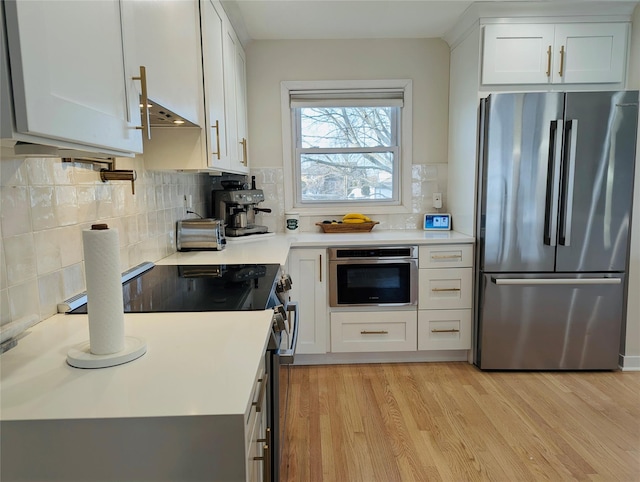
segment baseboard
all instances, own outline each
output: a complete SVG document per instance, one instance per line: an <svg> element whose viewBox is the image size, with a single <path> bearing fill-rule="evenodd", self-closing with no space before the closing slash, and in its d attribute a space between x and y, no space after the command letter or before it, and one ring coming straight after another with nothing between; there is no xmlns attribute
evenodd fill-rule
<svg viewBox="0 0 640 482"><path fill-rule="evenodd" d="M622 371L640 371L640 356L631 356L619 355L619 366Z"/></svg>
<svg viewBox="0 0 640 482"><path fill-rule="evenodd" d="M296 353L294 365L320 365L343 364L374 363L395 363L418 362L439 362L468 361L468 350L444 350L440 351L404 352L350 353L303 354Z"/></svg>

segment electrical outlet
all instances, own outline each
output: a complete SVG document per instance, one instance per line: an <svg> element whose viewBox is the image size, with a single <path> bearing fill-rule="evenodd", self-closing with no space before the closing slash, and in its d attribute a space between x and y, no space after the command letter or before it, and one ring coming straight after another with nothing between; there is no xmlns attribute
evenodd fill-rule
<svg viewBox="0 0 640 482"><path fill-rule="evenodd" d="M433 193L433 207L437 209L443 208L442 207L442 193Z"/></svg>

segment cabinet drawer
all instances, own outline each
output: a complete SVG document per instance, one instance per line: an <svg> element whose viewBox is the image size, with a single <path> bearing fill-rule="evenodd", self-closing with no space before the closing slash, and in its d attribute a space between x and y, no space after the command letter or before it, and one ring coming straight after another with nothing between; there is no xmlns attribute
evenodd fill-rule
<svg viewBox="0 0 640 482"><path fill-rule="evenodd" d="M372 352L395 351L415 351L417 346L417 311L389 311L387 312L349 312L331 313L331 348L333 352Z"/></svg>
<svg viewBox="0 0 640 482"><path fill-rule="evenodd" d="M447 350L462 349L466 350L471 348L471 309L463 310L431 310L418 312L418 350Z"/></svg>
<svg viewBox="0 0 640 482"><path fill-rule="evenodd" d="M265 368L265 362L263 357L257 373L252 392L251 401L245 416L245 436L249 437L257 420L267 409L267 393L269 380Z"/></svg>
<svg viewBox="0 0 640 482"><path fill-rule="evenodd" d="M467 244L465 245L430 246L428 245L419 247L419 268L446 268L469 267L473 267L473 245Z"/></svg>
<svg viewBox="0 0 640 482"><path fill-rule="evenodd" d="M447 268L443 269L419 269L419 309L466 309L472 307L472 268Z"/></svg>

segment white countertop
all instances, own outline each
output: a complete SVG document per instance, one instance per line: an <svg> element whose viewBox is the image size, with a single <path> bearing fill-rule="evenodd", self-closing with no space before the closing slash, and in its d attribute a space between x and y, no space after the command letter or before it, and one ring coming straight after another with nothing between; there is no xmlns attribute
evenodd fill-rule
<svg viewBox="0 0 640 482"><path fill-rule="evenodd" d="M125 315L125 335L143 337L147 343L147 354L127 364L101 369L77 369L66 364L67 351L70 347L88 340L88 321L86 315L56 315L31 328L14 348L3 354L0 359L0 420L17 420L151 417L244 414L250 401L255 377L266 346L268 331L271 325L272 310L227 313L162 313Z"/></svg>
<svg viewBox="0 0 640 482"><path fill-rule="evenodd" d="M434 244L473 243L475 238L453 231L439 232L435 231L413 230L378 230L374 228L370 233L325 233L320 232L312 233L302 233L283 236L291 238L291 247L321 247L366 245L364 246L383 245L414 244L420 245Z"/></svg>
<svg viewBox="0 0 640 482"><path fill-rule="evenodd" d="M290 248L346 246L364 246L410 244L422 245L427 244L438 244L473 243L475 238L453 231L442 232L418 230L376 230L366 233L337 233L305 232L294 234L279 233L266 237L254 237L248 236L238 241L233 240L228 242L227 247L221 251L199 251L177 252L156 262L156 264L258 264L277 263L283 266L286 262Z"/></svg>

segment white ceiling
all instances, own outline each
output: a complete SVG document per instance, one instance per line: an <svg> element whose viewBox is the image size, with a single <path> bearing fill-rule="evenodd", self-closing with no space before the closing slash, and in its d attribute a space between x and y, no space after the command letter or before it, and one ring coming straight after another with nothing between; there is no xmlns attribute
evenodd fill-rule
<svg viewBox="0 0 640 482"><path fill-rule="evenodd" d="M464 0L222 0L223 4L243 45L252 40L296 39L434 38L441 38L453 28L470 5L489 5L499 13L503 7L513 10L513 6L527 8L537 7L552 8L571 6L579 12L585 5L624 3L610 0L537 0L533 1L519 0L492 0L488 2L475 2ZM637 2L627 0L627 4Z"/></svg>

